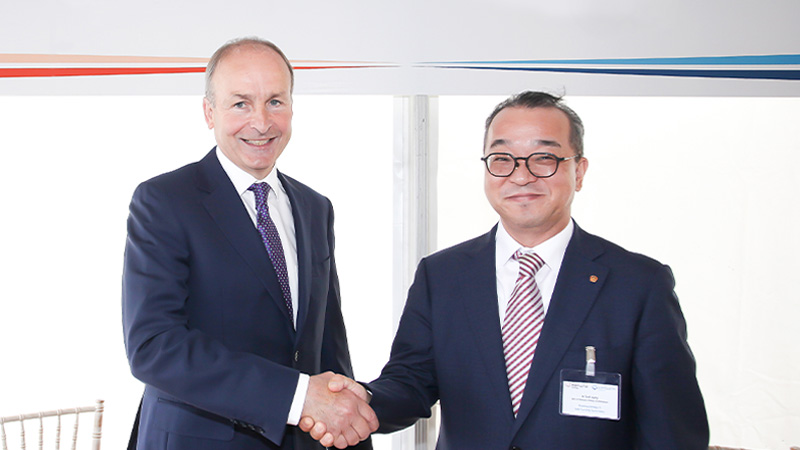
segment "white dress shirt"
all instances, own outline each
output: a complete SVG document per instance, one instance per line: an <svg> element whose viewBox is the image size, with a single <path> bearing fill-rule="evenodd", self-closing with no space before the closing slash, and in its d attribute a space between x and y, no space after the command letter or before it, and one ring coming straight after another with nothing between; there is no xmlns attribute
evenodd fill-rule
<svg viewBox="0 0 800 450"><path fill-rule="evenodd" d="M571 219L567 226L557 234L544 242L532 248L527 248L521 245L503 228L502 221L498 223L498 227L496 235L496 268L498 307L501 327L505 318L507 304L509 300L518 277L519 263L512 257L519 248L525 253L534 252L543 259L545 264L535 275L535 279L541 293L545 314L548 308L567 246L573 234L574 225Z"/></svg>
<svg viewBox="0 0 800 450"><path fill-rule="evenodd" d="M259 180L243 170L234 163L217 147L216 155L223 169L233 184L243 203L255 227L257 228L257 215L255 194L248 189L255 182L267 182L271 188L267 200L270 217L275 224L280 237L286 261L287 270L294 316L293 321L296 326L298 310L298 296L299 282L296 238L294 221L290 202L285 190L277 175L277 171L274 166L266 178ZM309 383L309 375L301 373L287 421L288 425L297 425L300 419Z"/></svg>

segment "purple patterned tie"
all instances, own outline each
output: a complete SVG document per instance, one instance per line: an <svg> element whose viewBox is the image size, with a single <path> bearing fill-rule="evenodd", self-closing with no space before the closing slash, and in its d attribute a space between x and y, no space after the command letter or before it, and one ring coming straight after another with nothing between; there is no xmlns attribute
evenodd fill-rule
<svg viewBox="0 0 800 450"><path fill-rule="evenodd" d="M277 229L269 214L269 209L267 201L268 195L271 188L266 182L256 183L247 188L255 193L257 216L257 226L274 268L276 272L290 317L293 322L293 310L286 262L279 234Z"/></svg>
<svg viewBox="0 0 800 450"><path fill-rule="evenodd" d="M535 280L534 275L544 265L544 261L534 253L523 253L518 250L513 257L519 261L519 275L508 303L505 317L502 328L503 343L511 398L514 415L518 413L526 382L540 334L544 317L544 309L541 294Z"/></svg>

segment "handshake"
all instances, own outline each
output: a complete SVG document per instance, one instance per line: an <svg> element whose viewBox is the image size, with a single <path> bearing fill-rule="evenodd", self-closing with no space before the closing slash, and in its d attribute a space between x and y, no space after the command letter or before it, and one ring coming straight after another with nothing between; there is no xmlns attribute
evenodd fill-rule
<svg viewBox="0 0 800 450"><path fill-rule="evenodd" d="M338 450L354 445L366 439L370 434L378 429L379 422L375 413L369 405L369 395L364 387L347 377L330 372L327 372L310 377L307 395L298 426L325 447L335 446Z"/></svg>

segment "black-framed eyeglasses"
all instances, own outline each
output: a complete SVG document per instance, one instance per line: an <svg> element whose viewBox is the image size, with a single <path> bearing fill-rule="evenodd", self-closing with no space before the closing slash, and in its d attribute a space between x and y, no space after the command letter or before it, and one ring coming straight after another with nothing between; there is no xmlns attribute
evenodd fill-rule
<svg viewBox="0 0 800 450"><path fill-rule="evenodd" d="M525 161L525 165L530 173L535 177L540 178L547 178L553 176L557 171L560 163L572 159L578 158L577 154L570 157L559 157L551 153L543 152L535 152L526 157L516 157L509 153L490 153L480 159L485 162L488 172L495 177L508 177L512 175L516 168L520 166L520 161Z"/></svg>

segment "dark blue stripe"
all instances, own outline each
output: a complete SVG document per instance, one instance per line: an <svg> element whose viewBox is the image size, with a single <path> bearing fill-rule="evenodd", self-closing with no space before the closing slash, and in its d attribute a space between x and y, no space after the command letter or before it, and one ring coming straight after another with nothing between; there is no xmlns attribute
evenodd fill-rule
<svg viewBox="0 0 800 450"><path fill-rule="evenodd" d="M750 79L785 80L800 80L800 70L712 70L690 69L683 70L675 69L624 69L602 68L558 68L510 67L464 66L436 66L441 68L517 71L573 73L600 74L631 75L654 76L682 77L717 78Z"/></svg>
<svg viewBox="0 0 800 450"><path fill-rule="evenodd" d="M564 65L583 64L639 65L793 65L800 64L800 54L781 54L777 55L750 55L728 56L682 57L654 58L628 58L606 59L550 60L517 60L495 61L471 61L449 62L455 64L558 64ZM438 62L432 64L448 64L448 62Z"/></svg>

